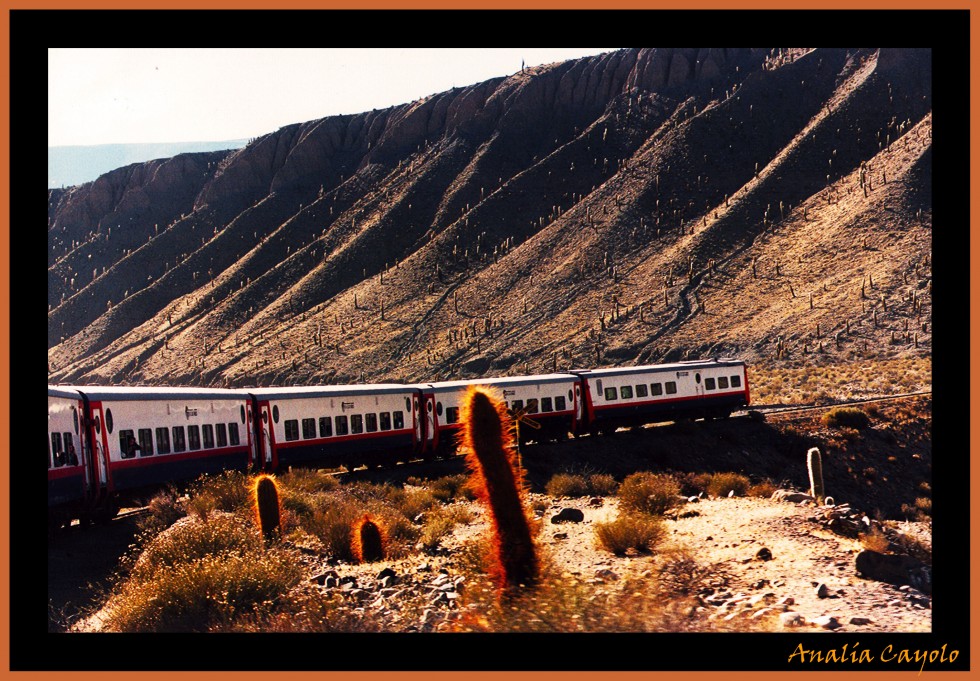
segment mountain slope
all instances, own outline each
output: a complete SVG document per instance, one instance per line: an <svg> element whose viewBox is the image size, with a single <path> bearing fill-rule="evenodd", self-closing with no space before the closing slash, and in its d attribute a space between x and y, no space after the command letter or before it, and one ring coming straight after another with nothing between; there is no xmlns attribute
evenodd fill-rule
<svg viewBox="0 0 980 681"><path fill-rule="evenodd" d="M49 381L235 385L363 380L419 380L732 354L754 361L827 361L931 351L931 56L928 50L844 49L649 49L644 47L543 66L387 109L287 126L231 153L189 154L119 169L81 187L49 191Z"/></svg>

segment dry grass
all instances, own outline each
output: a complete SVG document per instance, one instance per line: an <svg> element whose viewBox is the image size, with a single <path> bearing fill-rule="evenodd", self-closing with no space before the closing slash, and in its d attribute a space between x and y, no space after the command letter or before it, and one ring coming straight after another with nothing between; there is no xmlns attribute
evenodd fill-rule
<svg viewBox="0 0 980 681"><path fill-rule="evenodd" d="M681 489L678 481L674 476L665 474L656 474L649 472L637 472L626 477L620 485L617 494L620 501L620 508L627 512L632 511L643 513L662 515L665 511L677 504Z"/></svg>
<svg viewBox="0 0 980 681"><path fill-rule="evenodd" d="M654 550L663 539L667 531L662 518L656 516L640 513L622 514L614 520L609 522L598 522L593 529L598 546L618 556L626 555L631 550L641 553L648 553Z"/></svg>
<svg viewBox="0 0 980 681"><path fill-rule="evenodd" d="M822 418L822 423L827 426L832 428L860 430L870 425L870 420L867 413L861 409L853 407L835 407L828 410Z"/></svg>
<svg viewBox="0 0 980 681"><path fill-rule="evenodd" d="M711 475L707 485L706 491L709 495L717 497L727 497L730 493L734 496L745 496L751 484L749 479L746 475L728 472L726 473L715 473Z"/></svg>
<svg viewBox="0 0 980 681"><path fill-rule="evenodd" d="M753 402L761 404L826 404L838 400L862 397L872 394L900 394L932 389L932 363L930 357L911 357L824 365L797 367L770 366L762 364L752 366L750 373L750 386Z"/></svg>

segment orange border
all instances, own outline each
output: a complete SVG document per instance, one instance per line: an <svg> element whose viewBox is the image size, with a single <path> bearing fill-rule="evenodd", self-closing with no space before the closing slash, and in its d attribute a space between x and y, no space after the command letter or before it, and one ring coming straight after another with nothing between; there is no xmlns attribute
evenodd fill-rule
<svg viewBox="0 0 980 681"><path fill-rule="evenodd" d="M0 24L0 44L10 45L9 9L442 9L702 9L892 9L971 10L974 3L966 0L934 2L905 0L852 2L847 0L805 1L791 4L788 0L614 0L604 3L588 0L482 0L466 3L459 0L394 1L390 0L287 0L281 3L258 0L214 0L199 2L192 0L79 0L75 1L1 0L4 10ZM0 212L5 218L0 225L4 238L0 240L0 272L10 272L10 92L10 58L8 49L0 51L3 109L0 120L6 133L0 143L0 181ZM5 461L10 462L10 280L0 276L0 392L0 428L4 434L0 452L7 454ZM585 672L397 672L397 678L406 681L449 681L464 677L475 679L533 679L537 681L594 680L609 674ZM4 583L0 600L0 647L9 673L10 615L10 545L9 518L0 525L1 557L0 576ZM980 28L977 12L970 12L971 111L980 97L980 66L972 43ZM323 679L347 678L368 681L390 681L392 672L318 672L312 673L294 672L289 675ZM980 561L977 538L979 519L973 510L972 497L980 466L974 464L971 476L971 563ZM980 182L975 161L980 127L971 115L971 197L980 191ZM971 574L971 653L980 657L980 629L973 617L980 594ZM218 672L212 673L179 673L186 678L265 678L267 673ZM756 680L761 676L784 676L787 672L724 672L727 678ZM976 337L980 321L970 319L972 379L980 379L972 335ZM618 672L611 675L626 681L675 672ZM9 499L10 483L8 466L0 467L0 495ZM980 279L971 269L970 290L975 302L980 296ZM861 672L807 672L807 678L847 676ZM971 459L980 451L980 438L971 431L970 446ZM172 672L140 672L145 679L170 678ZM104 680L106 672L77 672L72 675ZM980 407L975 399L970 411L971 422L980 422ZM892 672L863 672L873 678L892 679ZM707 678L713 674L705 672L680 672L686 677ZM40 673L40 678L62 678L64 673ZM974 219L971 212L970 232L972 236ZM701 650L700 654L711 655L711 650ZM971 255L980 245L972 244ZM114 673L121 678L129 672ZM561 651L547 651L558 656Z"/></svg>

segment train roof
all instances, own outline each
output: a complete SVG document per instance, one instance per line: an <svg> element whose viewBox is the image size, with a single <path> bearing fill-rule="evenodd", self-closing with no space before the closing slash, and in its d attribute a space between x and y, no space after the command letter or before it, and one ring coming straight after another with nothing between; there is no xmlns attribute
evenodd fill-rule
<svg viewBox="0 0 980 681"><path fill-rule="evenodd" d="M596 377L613 376L665 371L681 371L695 369L703 369L715 367L744 366L744 361L736 359L724 358L720 359L695 360L656 365L647 365L628 367L619 367L596 369L570 370L572 374L588 377Z"/></svg>
<svg viewBox="0 0 980 681"><path fill-rule="evenodd" d="M540 375L461 380L418 384L422 389L431 389L442 391L467 388L471 386L527 385L557 383L566 383L577 378L573 375L566 373L553 373Z"/></svg>
<svg viewBox="0 0 980 681"><path fill-rule="evenodd" d="M262 398L273 398L288 399L326 397L341 397L370 394L374 395L383 394L401 394L414 391L416 387L400 384L366 384L360 385L297 386L293 387L275 387L244 389L243 391Z"/></svg>
<svg viewBox="0 0 980 681"><path fill-rule="evenodd" d="M167 398L180 399L244 399L244 392L239 390L195 387L160 387L138 386L118 386L114 387L77 385L65 386L49 386L49 395L56 393L65 393L61 396L78 397L78 393L82 393L90 399L119 401Z"/></svg>

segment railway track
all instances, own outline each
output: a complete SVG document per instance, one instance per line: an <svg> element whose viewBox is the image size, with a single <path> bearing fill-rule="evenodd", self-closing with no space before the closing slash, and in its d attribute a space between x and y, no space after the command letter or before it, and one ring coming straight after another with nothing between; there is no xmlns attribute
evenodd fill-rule
<svg viewBox="0 0 980 681"><path fill-rule="evenodd" d="M931 390L883 396L868 397L817 404L799 404L785 405L781 404L759 405L754 405L747 409L733 412L733 415L745 415L752 411L768 414L776 414L823 409L824 410L840 406L848 406L889 401L932 394Z"/></svg>

